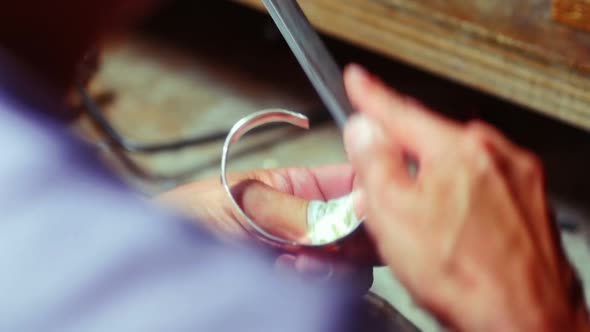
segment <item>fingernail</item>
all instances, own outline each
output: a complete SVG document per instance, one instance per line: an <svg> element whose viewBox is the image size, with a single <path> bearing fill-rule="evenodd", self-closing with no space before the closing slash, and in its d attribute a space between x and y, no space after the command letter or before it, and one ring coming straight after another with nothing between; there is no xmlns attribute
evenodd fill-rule
<svg viewBox="0 0 590 332"><path fill-rule="evenodd" d="M384 142L386 136L381 126L366 116L364 115L354 115L348 123L345 129L345 137L347 152L354 153L352 154L360 153L369 149L376 143Z"/></svg>

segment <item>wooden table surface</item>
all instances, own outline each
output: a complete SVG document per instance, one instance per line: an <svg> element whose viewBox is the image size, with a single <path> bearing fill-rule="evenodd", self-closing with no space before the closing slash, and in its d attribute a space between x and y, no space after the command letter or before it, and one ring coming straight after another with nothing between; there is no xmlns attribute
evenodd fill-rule
<svg viewBox="0 0 590 332"><path fill-rule="evenodd" d="M590 87L590 34L568 28L551 20L551 0L494 0L298 0L302 7L316 27L327 34L416 66L485 92L525 106L582 128L590 129L590 96L587 92ZM261 8L260 0L237 0L238 2Z"/></svg>

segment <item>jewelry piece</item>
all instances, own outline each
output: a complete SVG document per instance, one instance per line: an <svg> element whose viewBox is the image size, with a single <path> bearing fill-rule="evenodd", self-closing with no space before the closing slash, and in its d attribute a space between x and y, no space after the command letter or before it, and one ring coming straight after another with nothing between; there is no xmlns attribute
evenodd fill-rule
<svg viewBox="0 0 590 332"><path fill-rule="evenodd" d="M232 144L236 142L249 131L265 124L282 122L291 124L305 129L309 129L309 121L305 115L285 110L273 109L254 113L238 121L231 129L224 143L221 161L221 181L238 215L242 226L248 233L268 244L292 251L303 251L307 250L317 252L320 248L332 254L338 252L344 239L351 237L356 231L361 229L363 220L356 217L354 210L353 194L344 197L326 202L316 201L309 202L308 213L308 239L311 243L302 243L273 235L261 227L244 212L237 202L233 194L227 178L227 165Z"/></svg>

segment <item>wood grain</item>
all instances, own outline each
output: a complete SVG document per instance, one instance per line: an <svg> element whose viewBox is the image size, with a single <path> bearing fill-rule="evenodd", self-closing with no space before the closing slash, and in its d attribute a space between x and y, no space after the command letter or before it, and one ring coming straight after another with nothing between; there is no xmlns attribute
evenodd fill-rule
<svg viewBox="0 0 590 332"><path fill-rule="evenodd" d="M470 86L474 88L503 98L582 128L590 129L590 76L590 35L564 27L552 21L550 0L495 1L479 0L469 1L447 0L298 0L301 5L316 27L325 33ZM259 9L263 8L259 0L236 0Z"/></svg>
<svg viewBox="0 0 590 332"><path fill-rule="evenodd" d="M590 1L586 0L552 0L552 15L555 20L572 27L590 31Z"/></svg>

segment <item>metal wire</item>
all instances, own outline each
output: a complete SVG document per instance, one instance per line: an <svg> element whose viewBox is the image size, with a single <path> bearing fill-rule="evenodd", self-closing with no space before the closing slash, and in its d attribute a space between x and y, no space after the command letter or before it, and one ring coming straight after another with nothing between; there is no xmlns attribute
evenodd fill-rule
<svg viewBox="0 0 590 332"><path fill-rule="evenodd" d="M197 146L218 142L223 142L229 130L218 131L210 134L162 143L150 144L141 144L124 137L112 126L95 100L81 84L76 87L81 98L84 110L91 120L106 137L101 142L92 142L99 150L111 153L119 164L136 177L151 182L182 182L191 178L194 174L218 164L219 159L213 160L175 174L165 174L155 173L142 166L131 158L128 154L142 154L149 155L176 151L187 148L193 148ZM281 140L266 141L259 145L241 151L238 155L244 155L268 146L293 137L295 132L287 129ZM309 120L316 125L329 120L329 115L323 110L312 110L305 112L312 115ZM270 125L254 129L250 133L260 133L286 126L283 124L270 124Z"/></svg>
<svg viewBox="0 0 590 332"><path fill-rule="evenodd" d="M124 150L131 153L150 154L173 151L223 140L229 131L218 131L210 134L183 139L164 143L148 144L143 144L132 141L120 135L111 125L107 119L103 116L103 112L94 100L89 94L84 87L78 85L78 91L81 97L87 113L91 118L109 138L111 143Z"/></svg>

